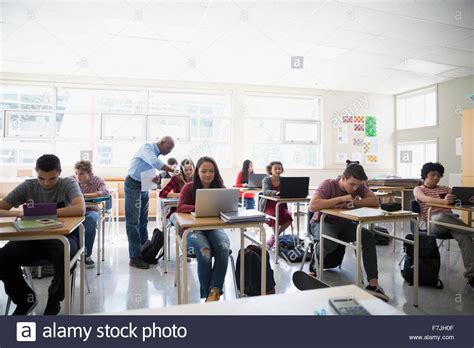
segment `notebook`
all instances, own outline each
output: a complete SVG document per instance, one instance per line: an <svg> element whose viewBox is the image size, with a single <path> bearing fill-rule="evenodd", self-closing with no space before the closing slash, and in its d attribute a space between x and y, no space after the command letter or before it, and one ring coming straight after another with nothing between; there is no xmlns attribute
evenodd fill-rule
<svg viewBox="0 0 474 348"><path fill-rule="evenodd" d="M62 222L50 220L52 221L48 222L49 223L38 222L44 219L40 219L38 220L21 220L15 221L14 220L13 225L18 232L32 231L41 230L53 229L56 228L61 227L64 225Z"/></svg>
<svg viewBox="0 0 474 348"><path fill-rule="evenodd" d="M348 210L343 212L344 214L353 216L358 217L371 217L382 216L386 215L386 212L380 209L371 208L365 207L361 208L359 208L351 210Z"/></svg>

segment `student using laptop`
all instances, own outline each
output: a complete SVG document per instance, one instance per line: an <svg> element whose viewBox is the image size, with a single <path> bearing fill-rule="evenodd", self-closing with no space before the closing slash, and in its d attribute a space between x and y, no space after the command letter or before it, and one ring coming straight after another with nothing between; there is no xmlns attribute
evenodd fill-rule
<svg viewBox="0 0 474 348"><path fill-rule="evenodd" d="M274 196L276 197L280 195L281 186L280 179L280 175L285 171L281 161L272 161L266 167L266 171L269 176L263 179L262 184L262 188L264 196ZM271 249L274 245L276 236L283 232L291 225L293 220L289 212L287 204L279 204L279 226L275 227L275 220L272 219L268 221L269 226L273 228L274 233L267 242L267 246ZM262 205L261 210L265 213L272 216L276 216L276 202L274 201L262 199Z"/></svg>
<svg viewBox="0 0 474 348"><path fill-rule="evenodd" d="M428 208L427 203L451 204L455 203L456 196L451 193L451 189L447 186L437 185L444 174L444 167L439 163L428 162L424 164L421 170L421 177L423 181L423 185L419 186L414 189L414 196L420 206L421 215L420 228L426 230ZM473 235L465 231L438 225L431 225L431 234L435 236L446 233L452 236L458 242L466 272L464 274L470 286L474 289L474 245L472 242ZM452 209L432 207L432 219L441 222L468 227L462 220L452 213ZM470 203L474 203L474 197L471 197Z"/></svg>
<svg viewBox="0 0 474 348"><path fill-rule="evenodd" d="M78 183L81 190L85 198L108 197L110 194L103 179L93 174L92 163L89 161L83 160L75 163L74 169L75 173L73 177ZM87 206L86 209L85 221L83 223L85 231L85 243L86 253L85 264L86 268L95 268L95 263L91 258L96 232L97 221L99 217L98 210L99 210L97 206Z"/></svg>
<svg viewBox="0 0 474 348"><path fill-rule="evenodd" d="M242 168L237 177L235 187L247 187L249 180L249 176L253 171L253 163L248 159L243 162ZM254 195L253 193L245 194L244 205L245 209L255 209L255 204ZM240 199L243 196L244 192L240 192Z"/></svg>
<svg viewBox="0 0 474 348"><path fill-rule="evenodd" d="M188 251L192 251L196 256L198 264L198 276L200 283L200 294L201 298L206 298L206 302L214 301L218 301L222 293L224 281L227 269L230 249L230 242L226 233L222 230L210 230L208 231L197 231L187 234L187 239ZM190 213L195 211L196 197L196 190L204 188L225 188L215 160L209 157L201 157L197 162L195 171L193 177L193 181L186 184L181 191L178 204L178 213ZM214 265L212 262L212 257L214 257Z"/></svg>
<svg viewBox="0 0 474 348"><path fill-rule="evenodd" d="M353 164L348 164L342 175L334 179L328 179L323 181L315 192L310 201L309 210L314 213L310 223L310 230L315 240L320 241L320 224L321 210L333 208L344 209L358 207L379 207L379 200L364 182L368 179L363 167L359 164ZM362 255L364 267L367 277L369 283L366 290L383 300L388 302L388 297L379 285L376 248L374 234L367 229L363 229L362 234ZM325 221L325 234L347 242L352 242L356 240L356 230L357 224L351 221L335 217L328 216ZM325 256L335 251L338 244L327 239L324 243L324 254Z"/></svg>
<svg viewBox="0 0 474 348"><path fill-rule="evenodd" d="M32 312L38 302L36 295L24 280L21 265L30 264L40 260L48 260L54 265L55 273L48 291L48 299L44 315L56 315L61 311L60 303L64 298L64 261L63 244L57 240L36 240L32 241L9 241L0 251L0 278L4 283L6 293L17 306L13 315L26 315ZM0 210L4 215L21 216L21 212L8 212L13 207L17 207L26 203L56 203L58 207L57 213L59 217L72 216L83 216L85 212L85 204L83 196L77 182L70 177L60 178L61 166L59 158L51 154L47 154L38 158L36 162L37 179L28 179L21 183L2 200L0 200ZM65 237L69 240L71 258L76 254L79 244L79 231L77 229Z"/></svg>
<svg viewBox="0 0 474 348"><path fill-rule="evenodd" d="M171 179L165 187L160 191L159 196L161 198L178 198L182 189L186 183L191 182L193 178L194 170L194 162L190 159L185 159L181 161L180 168L180 173L171 177ZM174 220L172 216L176 211L176 207L171 207L168 214L167 218L174 224Z"/></svg>

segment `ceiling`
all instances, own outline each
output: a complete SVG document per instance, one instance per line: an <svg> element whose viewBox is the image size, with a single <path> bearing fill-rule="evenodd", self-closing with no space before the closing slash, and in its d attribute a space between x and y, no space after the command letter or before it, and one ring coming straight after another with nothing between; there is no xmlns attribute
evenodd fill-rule
<svg viewBox="0 0 474 348"><path fill-rule="evenodd" d="M237 83L357 91L394 94L451 79L474 74L474 1L438 0L370 1L249 1L197 1L153 1L145 2L123 1L34 1L9 1L1 3L1 71L79 76L142 78L166 80ZM303 68L291 68L291 57L303 57Z"/></svg>

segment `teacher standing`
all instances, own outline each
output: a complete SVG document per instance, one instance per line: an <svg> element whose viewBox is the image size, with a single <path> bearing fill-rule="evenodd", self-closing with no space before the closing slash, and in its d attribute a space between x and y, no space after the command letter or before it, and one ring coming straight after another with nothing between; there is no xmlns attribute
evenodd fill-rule
<svg viewBox="0 0 474 348"><path fill-rule="evenodd" d="M164 136L156 143L147 143L141 146L132 159L124 185L125 201L125 215L126 229L129 245L130 266L142 269L149 269L149 264L142 259L141 252L141 247L148 238L148 232L147 228L148 218L149 198L148 191L142 191L141 178L141 173L152 169L163 170L169 172L173 172L173 168L166 165L159 159L159 155L166 155L170 153L174 147L174 141L172 137L168 136Z"/></svg>

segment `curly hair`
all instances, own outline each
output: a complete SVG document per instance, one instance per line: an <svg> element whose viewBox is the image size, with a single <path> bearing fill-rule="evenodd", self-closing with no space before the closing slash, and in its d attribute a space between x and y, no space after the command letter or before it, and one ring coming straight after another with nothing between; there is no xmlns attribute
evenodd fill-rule
<svg viewBox="0 0 474 348"><path fill-rule="evenodd" d="M444 166L442 165L438 162L434 163L433 162L429 162L424 164L421 170L421 177L423 180L426 179L426 178L430 172L438 172L442 178L444 174Z"/></svg>

